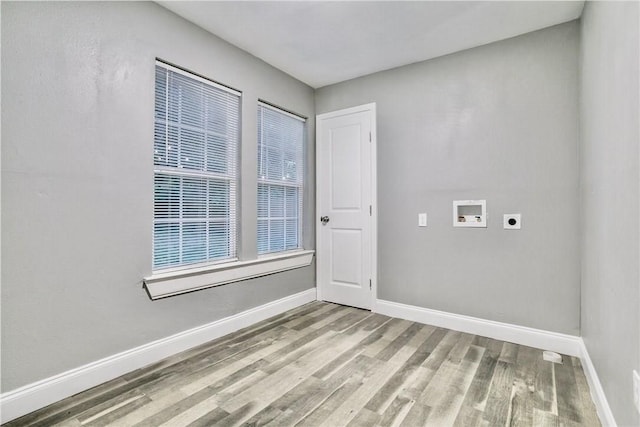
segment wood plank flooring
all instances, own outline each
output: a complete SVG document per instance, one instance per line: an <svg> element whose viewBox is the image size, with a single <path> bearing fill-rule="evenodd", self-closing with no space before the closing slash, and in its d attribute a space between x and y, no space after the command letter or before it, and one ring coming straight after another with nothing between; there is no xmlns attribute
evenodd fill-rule
<svg viewBox="0 0 640 427"><path fill-rule="evenodd" d="M6 426L167 426L319 426L600 426L579 359L563 355L563 365L542 361L542 350L393 318L353 308L322 302L314 302L128 374L10 422Z"/></svg>

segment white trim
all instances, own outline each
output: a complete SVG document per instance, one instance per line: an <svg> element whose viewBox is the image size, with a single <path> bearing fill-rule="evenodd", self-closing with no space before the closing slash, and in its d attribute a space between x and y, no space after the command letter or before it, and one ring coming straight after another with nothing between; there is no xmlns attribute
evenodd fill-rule
<svg viewBox="0 0 640 427"><path fill-rule="evenodd" d="M307 290L186 331L128 350L88 364L0 395L0 406L1 422L4 423L60 400L175 354L225 335L305 304L316 300L316 289Z"/></svg>
<svg viewBox="0 0 640 427"><path fill-rule="evenodd" d="M370 270L372 284L371 295L371 302L370 306L372 311L376 308L377 294L378 248L378 235L377 231L378 227L377 204L377 107L375 102L367 105L372 112L371 133L371 204L372 208L370 220L371 220L371 272Z"/></svg>
<svg viewBox="0 0 640 427"><path fill-rule="evenodd" d="M617 425L596 371L583 340L581 338L580 342L581 360L583 368L596 409L601 422L606 427L616 427Z"/></svg>
<svg viewBox="0 0 640 427"><path fill-rule="evenodd" d="M445 328L537 348L556 352L580 358L581 352L580 345L581 341L580 337L515 325L472 317L435 310L383 300L376 300L376 312L389 316L400 318Z"/></svg>
<svg viewBox="0 0 640 427"><path fill-rule="evenodd" d="M143 283L151 299L157 299L243 280L254 278L310 265L315 251L311 250L300 250L262 257L246 261L237 261L194 268L154 274L143 279Z"/></svg>
<svg viewBox="0 0 640 427"><path fill-rule="evenodd" d="M374 101L373 103L365 104L357 106L325 113L319 114L316 117L316 121L348 115L361 112L370 111L376 112L376 104Z"/></svg>

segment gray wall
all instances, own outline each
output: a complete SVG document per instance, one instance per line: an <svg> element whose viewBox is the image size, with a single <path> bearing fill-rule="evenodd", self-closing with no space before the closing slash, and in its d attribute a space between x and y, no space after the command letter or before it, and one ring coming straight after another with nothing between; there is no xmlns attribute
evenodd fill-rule
<svg viewBox="0 0 640 427"><path fill-rule="evenodd" d="M320 113L376 101L378 109L378 264L379 274L378 297L386 300L575 335L579 334L580 299L578 221L577 107L579 23L572 22L490 45L321 88L316 93L316 111ZM486 199L489 217L487 229L452 228L452 200ZM522 212L522 231L502 230L502 214ZM417 213L428 212L428 228L417 228Z"/></svg>
<svg viewBox="0 0 640 427"><path fill-rule="evenodd" d="M159 57L243 91L242 224L255 224L255 105L258 97L307 116L370 102L378 103L379 298L472 316L572 334L582 333L619 425L639 424L631 399L631 369L640 369L639 271L638 34L638 3L587 3L582 23L582 49L578 59L578 23L569 23L475 49L326 87L315 92L309 87L151 3L2 3L2 392L6 391L125 350L315 286L315 266L153 302L147 300L139 280L151 272L152 154L154 59ZM451 225L451 201L472 198L488 199L488 229L454 229ZM305 231L305 247L313 248L313 124L310 120ZM242 226L240 258L255 258L255 226ZM523 213L522 231L502 230L502 213ZM581 99L581 147L578 151L578 62L582 64ZM417 212L429 213L429 228L417 228Z"/></svg>
<svg viewBox="0 0 640 427"><path fill-rule="evenodd" d="M580 150L582 234L582 335L617 422L621 426L640 425L640 418L633 405L632 369L640 370L640 327L639 222L639 168L640 115L639 98L639 2L587 2L582 19L581 72L581 146Z"/></svg>
<svg viewBox="0 0 640 427"><path fill-rule="evenodd" d="M154 60L159 57L243 91L242 202L242 259L255 257L256 217L256 104L258 97L310 117L314 116L313 89L152 3L2 3L2 354L2 392L170 335L315 286L315 266L152 302L141 288L141 277L151 274L153 160L152 155L153 128ZM309 147L306 233L305 246L313 249L313 145ZM313 119L309 127L309 142L313 142Z"/></svg>

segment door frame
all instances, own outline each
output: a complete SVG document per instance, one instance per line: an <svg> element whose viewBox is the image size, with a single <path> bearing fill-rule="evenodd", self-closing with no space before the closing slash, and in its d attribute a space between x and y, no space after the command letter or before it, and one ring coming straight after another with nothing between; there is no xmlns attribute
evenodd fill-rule
<svg viewBox="0 0 640 427"><path fill-rule="evenodd" d="M376 102L366 104L316 115L316 154L318 151L318 145L321 140L321 123L323 120L356 113L369 112L371 117L371 135L370 166L371 200L370 231L371 235L370 260L371 269L370 273L371 277L370 308L372 312L376 312L377 294L377 278L378 274L377 255L377 226L378 222L377 211L377 115ZM319 249L320 235L321 228L318 226L319 214L321 210L320 196L322 193L322 188L326 183L322 182L319 178L322 167L320 163L320 156L316 155L316 206L314 220L316 235L316 259L320 260L323 256ZM316 282L317 300L322 301L322 288L320 280L320 276L319 262L316 261Z"/></svg>

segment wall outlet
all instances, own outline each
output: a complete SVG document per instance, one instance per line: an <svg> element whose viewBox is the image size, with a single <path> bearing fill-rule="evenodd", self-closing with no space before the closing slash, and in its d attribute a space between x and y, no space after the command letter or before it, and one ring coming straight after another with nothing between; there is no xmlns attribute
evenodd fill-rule
<svg viewBox="0 0 640 427"><path fill-rule="evenodd" d="M521 216L520 212L515 214L504 214L503 219L503 228L506 229L521 229Z"/></svg>
<svg viewBox="0 0 640 427"><path fill-rule="evenodd" d="M418 216L418 225L421 227L426 227L427 225L427 214L425 213L419 213Z"/></svg>
<svg viewBox="0 0 640 427"><path fill-rule="evenodd" d="M637 411L640 413L640 376L637 371L633 370L633 393L634 403Z"/></svg>

